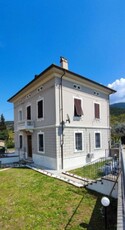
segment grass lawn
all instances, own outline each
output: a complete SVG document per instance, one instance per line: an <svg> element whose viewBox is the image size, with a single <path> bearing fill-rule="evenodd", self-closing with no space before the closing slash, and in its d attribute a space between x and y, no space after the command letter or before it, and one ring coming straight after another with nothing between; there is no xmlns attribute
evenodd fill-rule
<svg viewBox="0 0 125 230"><path fill-rule="evenodd" d="M108 163L109 161L108 159L107 161L103 161L97 162L97 163L82 167L83 168L78 168L74 170L69 171L74 174L79 175L79 176L88 178L92 179L96 179L102 177L103 175L102 171L100 170L103 165L104 167L105 163Z"/></svg>
<svg viewBox="0 0 125 230"><path fill-rule="evenodd" d="M5 230L48 230L58 230L69 229L74 230L78 229L97 230L104 230L104 218L102 214L101 204L100 199L101 201L102 196L96 193L89 192L85 189L76 188L71 185L65 183L50 177L41 174L36 172L29 169L8 169L10 170L2 171L0 173L0 229ZM110 213L108 221L110 224L109 229L113 230L117 229L114 227L116 220L116 202L113 198L110 207L108 211Z"/></svg>

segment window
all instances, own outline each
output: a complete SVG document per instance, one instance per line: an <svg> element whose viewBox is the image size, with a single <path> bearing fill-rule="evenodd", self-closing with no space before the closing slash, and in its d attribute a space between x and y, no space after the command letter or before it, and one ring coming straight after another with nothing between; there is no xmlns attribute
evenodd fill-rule
<svg viewBox="0 0 125 230"><path fill-rule="evenodd" d="M18 113L18 120L21 121L22 121L23 117L22 110L19 110Z"/></svg>
<svg viewBox="0 0 125 230"><path fill-rule="evenodd" d="M96 132L95 135L95 148L101 148L101 136L100 132Z"/></svg>
<svg viewBox="0 0 125 230"><path fill-rule="evenodd" d="M77 117L81 117L83 115L83 111L81 105L81 99L74 98L74 116Z"/></svg>
<svg viewBox="0 0 125 230"><path fill-rule="evenodd" d="M27 106L27 120L31 120L31 106Z"/></svg>
<svg viewBox="0 0 125 230"><path fill-rule="evenodd" d="M40 152L44 153L44 133L38 133L38 152Z"/></svg>
<svg viewBox="0 0 125 230"><path fill-rule="evenodd" d="M75 151L82 151L83 149L83 133L81 132L76 132L75 135Z"/></svg>
<svg viewBox="0 0 125 230"><path fill-rule="evenodd" d="M44 113L43 108L43 100L44 99L40 100L37 102L38 110L38 119L43 118Z"/></svg>
<svg viewBox="0 0 125 230"><path fill-rule="evenodd" d="M19 148L22 149L23 143L22 135L19 135Z"/></svg>
<svg viewBox="0 0 125 230"><path fill-rule="evenodd" d="M94 109L95 115L95 119L100 119L100 105L98 103L94 103Z"/></svg>

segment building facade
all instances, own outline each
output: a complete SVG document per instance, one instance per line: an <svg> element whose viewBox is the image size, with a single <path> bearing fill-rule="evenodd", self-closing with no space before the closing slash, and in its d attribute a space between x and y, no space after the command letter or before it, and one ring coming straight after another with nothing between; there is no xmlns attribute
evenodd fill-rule
<svg viewBox="0 0 125 230"><path fill-rule="evenodd" d="M72 72L68 70L68 64L66 59L61 58L61 67L57 66L53 64L37 76L28 84L7 101L14 103L14 118L15 140L15 148L17 153L19 153L21 158L29 159L28 158L33 160L35 164L56 170L80 167L88 162L105 156L108 151L110 142L109 103L109 95L115 92L115 91L105 86Z"/></svg>

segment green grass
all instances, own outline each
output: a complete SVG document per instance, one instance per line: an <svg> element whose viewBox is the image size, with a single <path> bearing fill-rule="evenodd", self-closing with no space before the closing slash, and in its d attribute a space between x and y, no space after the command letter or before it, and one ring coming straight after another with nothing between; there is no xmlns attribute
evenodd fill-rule
<svg viewBox="0 0 125 230"><path fill-rule="evenodd" d="M61 230L65 229L78 230L76 229L100 230L100 225L102 230L104 230L104 218L101 212L101 203L100 201L102 196L96 193L90 192L84 189L77 188L65 183L50 177L41 174L36 172L29 169L11 169L0 172L0 229L5 230L45 230ZM116 201L111 199L110 212L108 223L110 223L109 230L115 230L114 225L116 221Z"/></svg>
<svg viewBox="0 0 125 230"><path fill-rule="evenodd" d="M101 162L97 162L97 163L86 166L79 168L78 168L74 170L69 171L74 174L78 175L82 177L93 179L95 179L99 178L103 176L103 174L101 170L101 167L105 165L105 163L109 162L107 161L99 161Z"/></svg>

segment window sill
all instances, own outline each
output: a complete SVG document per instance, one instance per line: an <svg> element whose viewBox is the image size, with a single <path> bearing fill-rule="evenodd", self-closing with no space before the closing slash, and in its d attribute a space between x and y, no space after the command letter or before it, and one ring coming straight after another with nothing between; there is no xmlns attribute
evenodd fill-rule
<svg viewBox="0 0 125 230"><path fill-rule="evenodd" d="M82 120L83 116L78 116L80 117L74 116L73 119L73 121L78 121Z"/></svg>
<svg viewBox="0 0 125 230"><path fill-rule="evenodd" d="M43 154L45 154L45 152L40 151L36 152L40 155Z"/></svg>
<svg viewBox="0 0 125 230"><path fill-rule="evenodd" d="M79 153L77 154L82 153L85 151L83 150L76 150L75 149L74 154L75 154Z"/></svg>
<svg viewBox="0 0 125 230"><path fill-rule="evenodd" d="M43 121L45 119L43 118L37 118L37 121Z"/></svg>
<svg viewBox="0 0 125 230"><path fill-rule="evenodd" d="M100 121L100 118L95 118L95 121Z"/></svg>

